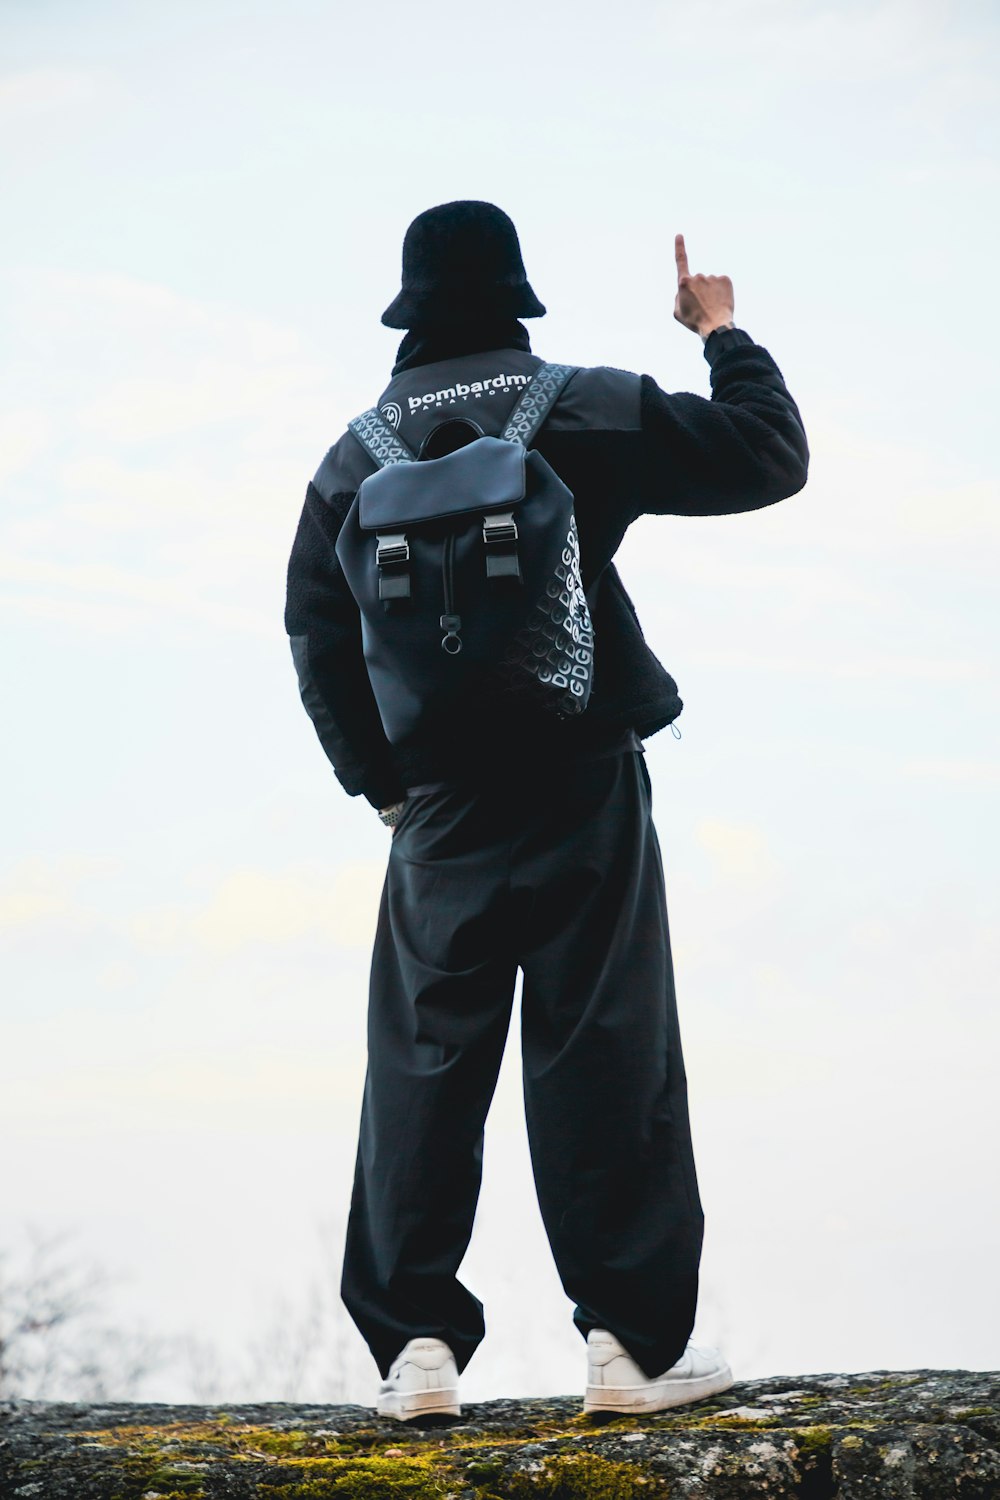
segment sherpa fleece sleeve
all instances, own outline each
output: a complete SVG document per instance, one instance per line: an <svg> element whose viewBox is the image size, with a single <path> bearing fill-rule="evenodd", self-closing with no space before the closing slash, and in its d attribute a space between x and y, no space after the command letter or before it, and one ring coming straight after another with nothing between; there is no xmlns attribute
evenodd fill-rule
<svg viewBox="0 0 1000 1500"><path fill-rule="evenodd" d="M728 343L720 348L719 335L711 335L703 351L710 362L711 399L687 392L666 393L649 374L640 376L640 417L642 440L639 513L703 516L737 513L767 506L799 492L807 481L809 452L801 415L771 354L740 329L740 337L727 336Z"/></svg>
<svg viewBox="0 0 1000 1500"><path fill-rule="evenodd" d="M285 624L298 677L301 698L340 783L350 796L364 795L374 807L381 808L404 799L406 792L394 763L392 747L385 734L368 675L362 645L360 613L334 551L337 537L353 495L333 495L328 503L310 481L288 564Z"/></svg>

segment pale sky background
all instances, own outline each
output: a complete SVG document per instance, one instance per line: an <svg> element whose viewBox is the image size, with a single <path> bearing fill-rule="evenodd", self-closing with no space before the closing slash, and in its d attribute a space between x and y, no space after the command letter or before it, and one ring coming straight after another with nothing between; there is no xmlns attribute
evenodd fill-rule
<svg viewBox="0 0 1000 1500"><path fill-rule="evenodd" d="M337 1285L361 1097L369 952L390 836L366 802L341 792L299 701L282 619L286 561L306 486L327 448L385 384L398 338L378 318L398 288L401 237L416 212L457 196L492 199L515 218L530 278L550 314L529 324L536 353L651 372L666 389L711 394L701 341L674 321L673 234L685 233L692 269L732 276L738 324L773 354L803 412L812 456L806 490L768 510L712 519L642 518L616 559L649 638L686 700L676 727L646 741L663 860L706 1234L697 1338L723 1346L736 1375L1000 1365L1000 1208L997 1201L997 541L998 12L992 3L778 0L462 5L4 0L0 12L2 350L3 820L0 914L3 961L0 1244L59 1230L119 1277L107 1315L123 1328L201 1340L201 1376L181 1360L147 1381L150 1398L279 1396L278 1372L238 1375L280 1306L292 1332L313 1284ZM585 1352L544 1242L524 1140L516 1016L487 1134L484 1192L463 1279L486 1302L487 1336L462 1379L464 1399L583 1391ZM303 1398L374 1402L376 1366L344 1313L335 1338L294 1389Z"/></svg>

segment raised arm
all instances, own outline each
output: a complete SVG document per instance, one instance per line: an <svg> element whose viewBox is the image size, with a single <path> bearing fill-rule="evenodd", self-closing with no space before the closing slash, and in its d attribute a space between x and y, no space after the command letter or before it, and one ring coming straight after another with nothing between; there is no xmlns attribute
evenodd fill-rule
<svg viewBox="0 0 1000 1500"><path fill-rule="evenodd" d="M682 234L675 237L677 284L674 317L702 337L710 367L711 399L687 392L667 393L648 375L641 376L641 422L643 441L640 511L644 513L702 515L738 513L767 506L799 492L807 481L809 450L800 413L771 354L733 323L734 299L730 278L690 273Z"/></svg>

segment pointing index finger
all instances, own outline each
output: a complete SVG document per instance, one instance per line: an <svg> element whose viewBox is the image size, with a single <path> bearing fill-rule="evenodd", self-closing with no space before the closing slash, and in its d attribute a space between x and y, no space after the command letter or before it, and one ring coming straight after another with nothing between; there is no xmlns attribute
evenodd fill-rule
<svg viewBox="0 0 1000 1500"><path fill-rule="evenodd" d="M679 233L675 235L675 258L677 267L678 279L683 275L689 274L689 269L683 234Z"/></svg>

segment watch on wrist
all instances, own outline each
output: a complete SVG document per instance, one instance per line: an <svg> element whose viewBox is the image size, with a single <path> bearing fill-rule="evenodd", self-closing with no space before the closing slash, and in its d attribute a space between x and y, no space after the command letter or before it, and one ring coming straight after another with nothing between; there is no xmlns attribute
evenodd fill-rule
<svg viewBox="0 0 1000 1500"><path fill-rule="evenodd" d="M397 822L405 803L405 799L384 809L379 810L378 815L382 822L388 827L393 827Z"/></svg>
<svg viewBox="0 0 1000 1500"><path fill-rule="evenodd" d="M736 324L731 320L723 324L718 325L707 333L701 334L704 344L713 332L734 329Z"/></svg>

